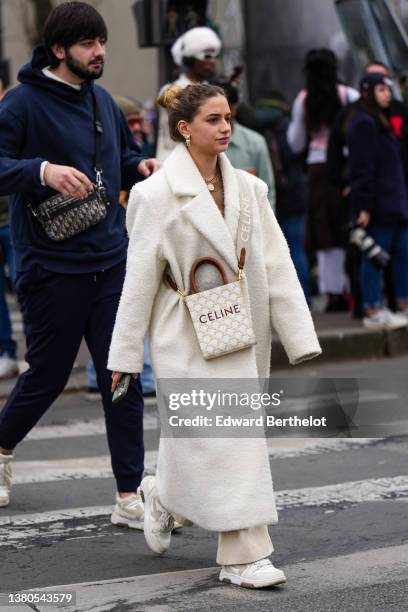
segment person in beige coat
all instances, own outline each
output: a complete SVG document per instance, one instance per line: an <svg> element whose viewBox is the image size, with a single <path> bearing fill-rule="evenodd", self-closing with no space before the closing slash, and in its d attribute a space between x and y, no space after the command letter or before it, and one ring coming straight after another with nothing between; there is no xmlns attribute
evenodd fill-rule
<svg viewBox="0 0 408 612"><path fill-rule="evenodd" d="M152 364L157 379L199 378L204 379L257 379L269 376L272 326L277 330L292 365L316 356L321 352L310 314L284 238L267 199L267 185L244 171L234 169L224 153L231 138L230 110L223 90L207 83L183 88L170 87L157 100L168 109L170 132L177 145L158 173L132 188L127 211L127 226L130 239L125 282L113 333L108 365L112 373L114 390L124 373L138 374L143 366L143 337L149 331ZM286 582L283 572L273 566L268 558L273 549L266 525L278 522L265 438L181 438L161 437L156 478L146 477L140 486L145 505L144 537L152 550L162 554L169 546L174 514L207 529L219 532L217 561L222 567L219 579L243 586L260 587ZM209 360L203 358L189 313L182 297L165 282L168 270L179 288L186 293L190 287L189 275L192 264L198 257L211 256L222 262L230 282L236 279L237 267L236 246L240 212L240 183L243 179L252 209L253 227L244 270L257 344L253 346ZM206 265L204 280L206 287L221 284L213 268Z"/></svg>

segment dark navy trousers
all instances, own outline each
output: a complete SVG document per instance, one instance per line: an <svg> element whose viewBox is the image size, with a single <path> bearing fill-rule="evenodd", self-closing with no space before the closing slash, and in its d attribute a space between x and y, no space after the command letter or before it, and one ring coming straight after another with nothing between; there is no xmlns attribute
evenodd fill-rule
<svg viewBox="0 0 408 612"><path fill-rule="evenodd" d="M117 404L112 404L111 383L111 374L107 369L108 352L125 273L126 261L109 269L95 273L75 274L62 274L46 270L38 265L16 276L16 290L24 320L27 345L26 359L31 368L20 376L0 415L0 447L11 450L24 438L63 390L68 379L84 336L96 367L98 385L102 395L112 467L119 492L135 491L140 483L144 467L143 422L143 398L139 379L132 380L126 397Z"/></svg>

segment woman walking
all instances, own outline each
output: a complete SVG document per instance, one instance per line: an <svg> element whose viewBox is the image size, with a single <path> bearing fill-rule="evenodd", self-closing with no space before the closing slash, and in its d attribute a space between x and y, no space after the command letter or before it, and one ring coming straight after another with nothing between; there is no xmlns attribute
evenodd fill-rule
<svg viewBox="0 0 408 612"><path fill-rule="evenodd" d="M348 308L343 295L348 289L348 281L345 271L345 254L348 207L339 190L329 182L326 169L327 150L331 125L342 106L357 99L360 95L357 91L338 82L336 57L330 49L311 50L306 56L305 65L306 88L299 93L293 105L292 118L288 130L288 142L294 153L305 153L307 166L309 197L306 219L306 249L312 255L317 254L319 292L328 296L327 311L343 310Z"/></svg>
<svg viewBox="0 0 408 612"><path fill-rule="evenodd" d="M113 335L108 367L113 371L113 390L124 373L138 374L143 366L143 337L149 329L152 364L157 379L255 379L269 376L272 322L279 335L292 364L317 356L321 352L310 314L284 239L267 198L267 186L259 179L232 167L225 154L231 136L230 111L223 89L207 84L200 84L181 89L173 86L160 95L158 102L168 110L170 132L177 145L158 173L132 189L127 212L127 225L130 238L126 278ZM265 438L173 438L161 437L156 478L145 477L140 487L145 504L145 538L151 549L160 554L169 548L174 513L206 529L219 532L217 563L222 566L220 580L247 587L260 587L284 583L286 579L282 571L274 567L268 557L274 551L266 526L278 522ZM211 257L221 263L230 282L236 280L242 191L240 184L245 185L251 211L251 230L244 271L257 344L211 359L204 358L188 311L181 295L189 292L191 267L198 257ZM206 265L200 282L206 289L221 284L214 267Z"/></svg>
<svg viewBox="0 0 408 612"><path fill-rule="evenodd" d="M361 263L361 283L365 315L363 325L370 328L398 328L408 325L408 193L403 162L401 154L401 140L403 136L401 125L390 120L390 109L392 101L391 81L382 73L369 73L364 76L361 82L361 99L349 121L347 142L349 149L349 162L351 193L351 204L354 222L364 228L377 244L390 254L396 300L402 314L396 314L383 307L382 290L383 270L375 266L368 257L363 256Z"/></svg>

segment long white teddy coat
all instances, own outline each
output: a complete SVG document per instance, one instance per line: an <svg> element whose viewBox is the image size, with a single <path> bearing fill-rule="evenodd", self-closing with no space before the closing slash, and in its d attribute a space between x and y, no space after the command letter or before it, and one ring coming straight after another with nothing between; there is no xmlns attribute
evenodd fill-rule
<svg viewBox="0 0 408 612"><path fill-rule="evenodd" d="M276 329L292 365L321 353L311 317L284 238L268 201L266 184L247 173L234 169L224 154L219 157L225 192L225 219L220 213L185 145L180 143L167 159L162 169L132 189L127 212L127 227L130 238L126 276L113 334L108 365L109 370L136 373L143 369L143 337L149 333L152 364L156 378L245 378L268 377L270 368L271 327ZM277 518L265 438L181 438L162 438L160 442L157 472L158 497L166 508L205 528L218 531L228 531L275 523ZM249 290L250 302L257 346L208 361L202 357L190 317L182 298L164 282L164 269L169 268L179 288L188 290L191 265L197 257L211 256L224 263L230 282L236 279L237 262L236 247L239 213L238 171L246 178L252 205L253 229L245 269Z"/></svg>

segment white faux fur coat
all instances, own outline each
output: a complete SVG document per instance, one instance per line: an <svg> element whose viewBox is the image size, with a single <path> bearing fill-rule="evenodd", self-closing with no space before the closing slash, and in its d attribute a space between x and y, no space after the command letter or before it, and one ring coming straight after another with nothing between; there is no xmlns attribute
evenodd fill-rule
<svg viewBox="0 0 408 612"><path fill-rule="evenodd" d="M269 375L272 325L277 331L292 365L321 353L309 310L297 277L286 242L268 202L266 184L249 174L233 168L225 155L219 155L225 193L225 219L220 213L185 145L180 143L167 159L162 169L132 189L127 212L127 227L130 239L126 275L111 344L108 366L111 371L140 372L143 367L143 337L149 333L152 364L156 378L265 378ZM227 531L274 523L277 519L266 443L265 439L161 438L157 474L157 484L160 500L166 508L205 528L218 531ZM245 177L252 202L253 228L245 270L249 289L250 305L257 342L257 346L208 361L202 357L190 317L182 298L165 284L163 276L167 266L180 289L188 290L191 265L197 257L210 256L223 262L230 282L236 279L237 262L236 243L239 215L238 171Z"/></svg>

